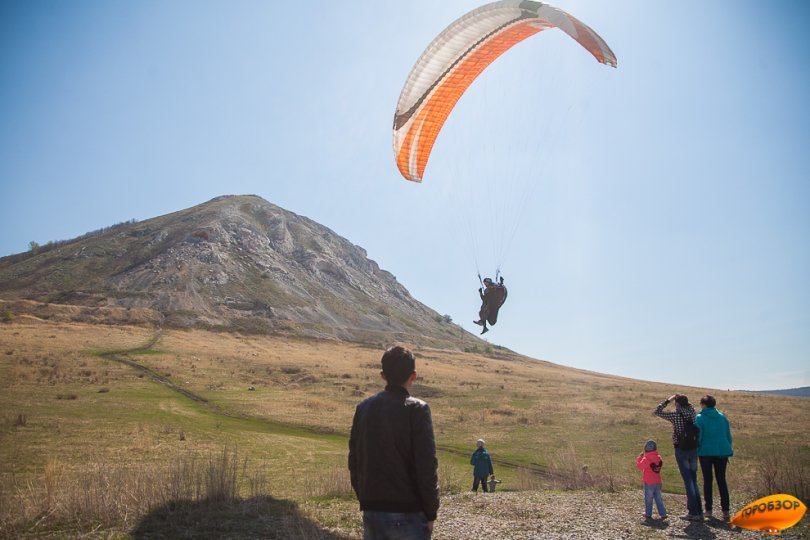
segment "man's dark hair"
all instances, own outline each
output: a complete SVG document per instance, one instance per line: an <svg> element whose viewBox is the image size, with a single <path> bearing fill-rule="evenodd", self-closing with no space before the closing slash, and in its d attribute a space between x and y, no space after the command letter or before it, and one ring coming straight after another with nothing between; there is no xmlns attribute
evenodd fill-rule
<svg viewBox="0 0 810 540"><path fill-rule="evenodd" d="M676 403L681 406L685 406L689 405L689 401L686 395L678 395L675 399Z"/></svg>
<svg viewBox="0 0 810 540"><path fill-rule="evenodd" d="M393 346L386 350L382 357L382 370L386 380L390 384L399 386L406 382L409 377L415 370L415 360L413 354L407 349L401 346Z"/></svg>
<svg viewBox="0 0 810 540"><path fill-rule="evenodd" d="M705 407L712 408L716 407L716 400L713 396L709 395L705 395L700 401L700 404Z"/></svg>

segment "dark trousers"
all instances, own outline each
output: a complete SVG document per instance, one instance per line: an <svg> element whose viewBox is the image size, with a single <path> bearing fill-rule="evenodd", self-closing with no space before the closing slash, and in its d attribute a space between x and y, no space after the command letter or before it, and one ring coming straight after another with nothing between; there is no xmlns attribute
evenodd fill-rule
<svg viewBox="0 0 810 540"><path fill-rule="evenodd" d="M712 495L713 483L713 473L716 478L720 495L722 513L728 513L730 508L729 493L726 478L726 473L728 457L700 456L699 461L703 477L705 509L708 513L712 511L713 499Z"/></svg>
<svg viewBox="0 0 810 540"><path fill-rule="evenodd" d="M479 320L488 322L491 325L495 325L497 321L498 314L499 308L492 308L487 304L483 304L479 311Z"/></svg>
<svg viewBox="0 0 810 540"><path fill-rule="evenodd" d="M430 540L432 534L427 525L426 515L422 512L410 513L404 513L373 511L363 511L364 532L363 540Z"/></svg>
<svg viewBox="0 0 810 540"><path fill-rule="evenodd" d="M475 475L472 490L477 492L478 487L479 483L480 482L484 492L488 492L487 480L487 476L480 477L476 476Z"/></svg>

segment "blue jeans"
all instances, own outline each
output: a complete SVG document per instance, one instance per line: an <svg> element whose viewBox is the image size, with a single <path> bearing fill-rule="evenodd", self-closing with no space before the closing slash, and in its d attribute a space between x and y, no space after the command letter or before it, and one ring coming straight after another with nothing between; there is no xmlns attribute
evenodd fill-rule
<svg viewBox="0 0 810 540"><path fill-rule="evenodd" d="M431 532L428 528L424 512L406 513L371 511L365 510L363 514L364 533L363 540L430 540Z"/></svg>
<svg viewBox="0 0 810 540"><path fill-rule="evenodd" d="M659 515L662 517L666 517L667 513L662 496L662 484L650 484L644 483L645 516L652 517L652 505L654 499Z"/></svg>
<svg viewBox="0 0 810 540"><path fill-rule="evenodd" d="M687 498L687 506L689 514L695 516L702 516L703 514L701 505L700 494L697 482L697 449L689 450L682 450L676 447L675 450L675 457L681 475L683 479Z"/></svg>
<svg viewBox="0 0 810 540"><path fill-rule="evenodd" d="M721 504L721 508L724 513L729 513L730 508L729 493L726 478L726 470L728 462L728 457L701 456L699 459L704 481L704 489L705 511L712 512L713 500L712 492L713 488L713 469L717 482L720 495Z"/></svg>

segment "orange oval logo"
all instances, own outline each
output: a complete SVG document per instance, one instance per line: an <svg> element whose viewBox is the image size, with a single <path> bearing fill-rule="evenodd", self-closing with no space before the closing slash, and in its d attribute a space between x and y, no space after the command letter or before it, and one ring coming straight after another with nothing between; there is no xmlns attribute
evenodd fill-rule
<svg viewBox="0 0 810 540"><path fill-rule="evenodd" d="M794 496L785 494L776 494L759 499L747 505L731 519L731 523L739 527L771 533L777 533L794 525L800 521L806 512L806 506Z"/></svg>

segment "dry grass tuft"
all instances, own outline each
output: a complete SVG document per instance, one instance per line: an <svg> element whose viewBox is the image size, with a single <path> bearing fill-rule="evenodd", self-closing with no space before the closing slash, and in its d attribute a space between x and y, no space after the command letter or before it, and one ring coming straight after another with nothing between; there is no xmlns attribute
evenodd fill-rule
<svg viewBox="0 0 810 540"><path fill-rule="evenodd" d="M558 451L557 457L552 463L550 472L552 485L557 489L569 490L588 489L597 489L602 491L615 492L628 487L630 483L628 478L617 471L613 461L612 455L608 454L593 470L578 454L574 446L569 444L568 449Z"/></svg>
<svg viewBox="0 0 810 540"><path fill-rule="evenodd" d="M69 473L63 463L53 460L47 463L37 482L0 482L0 532L2 537L47 536L54 530L67 537L82 536L90 531L103 537L117 536L126 529L137 538L212 538L216 537L279 538L294 540L325 540L342 538L328 532L298 508L295 502L272 498L268 492L269 483L261 471L249 471L247 460L240 460L236 449L224 448L222 452L203 458L194 455L179 458L168 466L149 465L127 468L100 464ZM335 469L324 477L318 487L324 496L346 495L349 473Z"/></svg>
<svg viewBox="0 0 810 540"><path fill-rule="evenodd" d="M351 498L355 496L351 485L350 473L346 467L338 466L332 466L330 469L313 474L305 475L302 479L305 496L312 498Z"/></svg>
<svg viewBox="0 0 810 540"><path fill-rule="evenodd" d="M522 467L516 471L515 485L517 491L538 491L544 488L547 484L541 474L531 469Z"/></svg>
<svg viewBox="0 0 810 540"><path fill-rule="evenodd" d="M445 460L439 460L438 473L440 493L447 494L457 493L462 491L461 486L463 486L468 475L460 473L458 469L452 465L451 461Z"/></svg>

